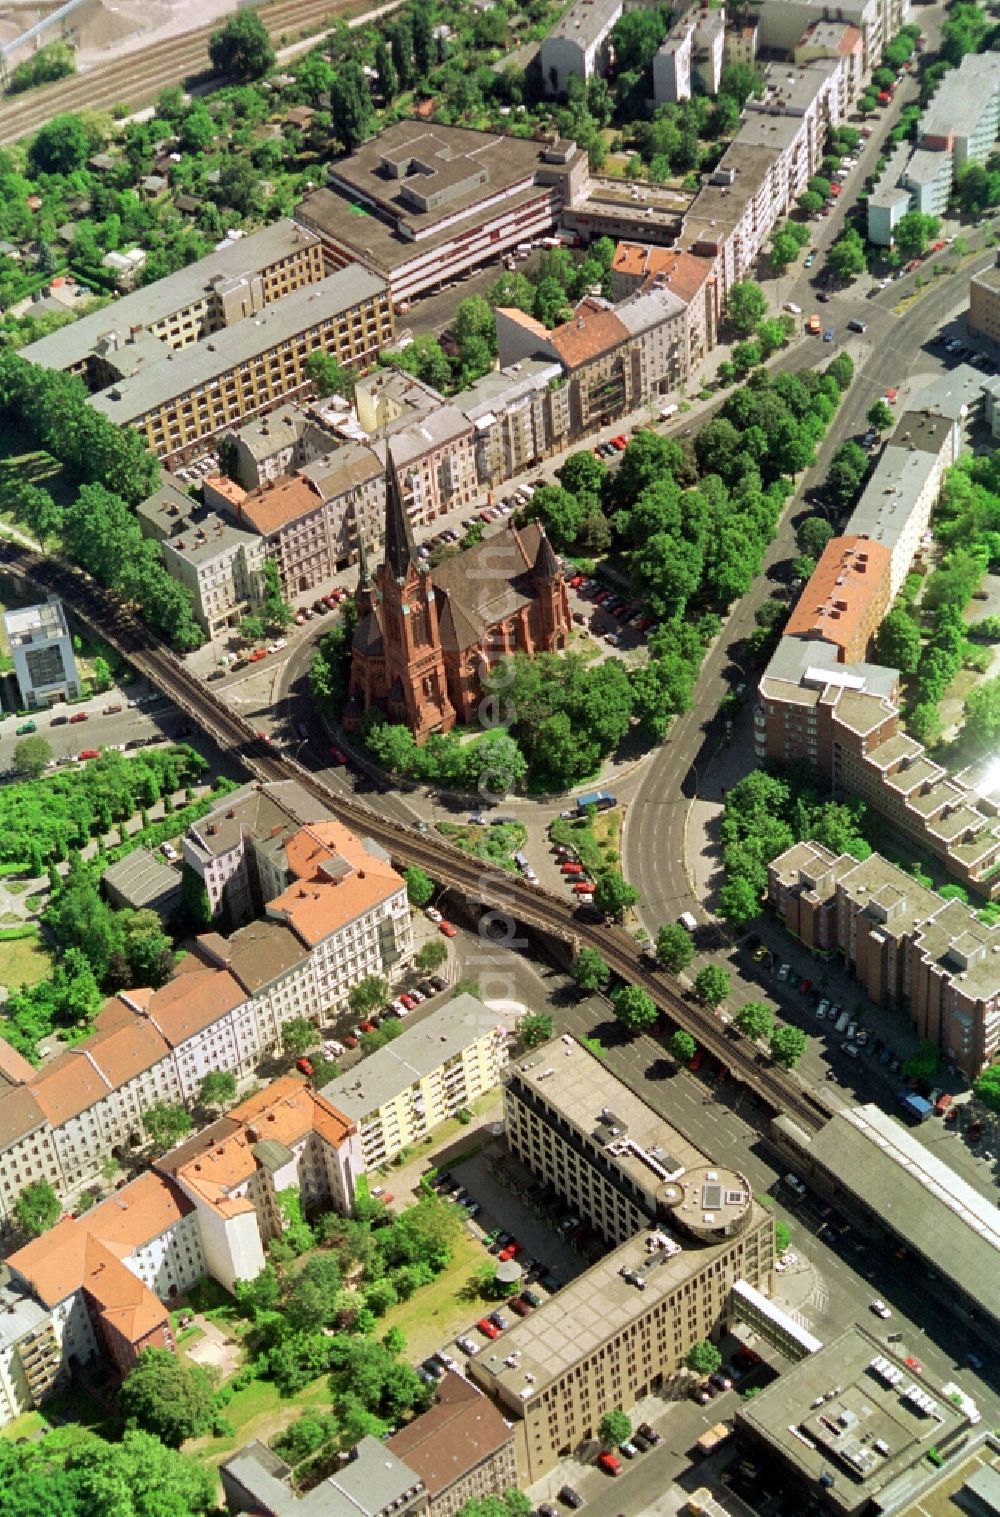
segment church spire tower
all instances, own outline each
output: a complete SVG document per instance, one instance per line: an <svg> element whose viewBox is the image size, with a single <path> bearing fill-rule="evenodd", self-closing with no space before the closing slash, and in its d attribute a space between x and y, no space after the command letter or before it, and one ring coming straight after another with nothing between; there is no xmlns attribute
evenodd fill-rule
<svg viewBox="0 0 1000 1517"><path fill-rule="evenodd" d="M423 742L432 731L449 731L457 718L448 694L435 595L430 571L420 566L401 482L391 452L387 447L386 486L385 558L376 575L377 598L380 607L385 660L388 712L392 720L408 724L418 742Z"/></svg>

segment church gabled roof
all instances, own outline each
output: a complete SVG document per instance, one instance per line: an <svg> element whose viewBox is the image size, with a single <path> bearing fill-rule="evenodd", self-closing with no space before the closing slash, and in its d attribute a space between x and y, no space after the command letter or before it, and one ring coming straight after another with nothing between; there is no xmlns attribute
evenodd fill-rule
<svg viewBox="0 0 1000 1517"><path fill-rule="evenodd" d="M411 566L415 565L417 557L411 522L404 506L398 476L391 452L387 452L386 468L386 511L385 560L395 578L399 581L405 579Z"/></svg>

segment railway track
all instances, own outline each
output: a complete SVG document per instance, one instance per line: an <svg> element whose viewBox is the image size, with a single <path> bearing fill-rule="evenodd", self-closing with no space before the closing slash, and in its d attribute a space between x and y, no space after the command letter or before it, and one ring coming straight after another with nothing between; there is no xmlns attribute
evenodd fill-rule
<svg viewBox="0 0 1000 1517"><path fill-rule="evenodd" d="M221 23L219 19L211 25L153 43L143 51L127 55L90 70L19 95L0 97L0 145L7 145L38 130L52 115L83 110L107 110L122 102L135 108L153 104L161 89L210 70L208 39ZM293 33L366 10L365 0L276 0L257 9L275 43L286 33Z"/></svg>
<svg viewBox="0 0 1000 1517"><path fill-rule="evenodd" d="M0 565L65 598L80 618L201 726L217 745L261 781L295 780L352 829L366 833L387 850L399 866L419 865L444 886L461 892L473 905L511 915L524 925L580 946L595 946L616 973L647 990L660 1009L776 1111L789 1115L809 1132L819 1131L832 1114L830 1108L791 1074L768 1063L753 1045L727 1031L707 1007L687 999L674 980L650 966L626 932L585 918L565 898L483 865L444 841L391 820L361 800L335 792L309 770L277 750L246 719L230 709L122 606L81 572L8 541L0 546Z"/></svg>

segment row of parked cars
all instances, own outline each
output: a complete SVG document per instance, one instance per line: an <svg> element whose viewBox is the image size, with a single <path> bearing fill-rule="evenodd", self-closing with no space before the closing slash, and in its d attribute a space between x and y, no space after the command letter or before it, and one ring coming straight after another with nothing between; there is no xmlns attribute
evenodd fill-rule
<svg viewBox="0 0 1000 1517"><path fill-rule="evenodd" d="M621 434L603 443L595 445L592 451L598 459L608 459L623 451L627 447L629 439L626 434Z"/></svg>
<svg viewBox="0 0 1000 1517"><path fill-rule="evenodd" d="M554 848L564 882L568 885L572 893L579 898L579 904L591 904L593 900L594 883L589 877L584 866L575 850L568 845L556 844Z"/></svg>

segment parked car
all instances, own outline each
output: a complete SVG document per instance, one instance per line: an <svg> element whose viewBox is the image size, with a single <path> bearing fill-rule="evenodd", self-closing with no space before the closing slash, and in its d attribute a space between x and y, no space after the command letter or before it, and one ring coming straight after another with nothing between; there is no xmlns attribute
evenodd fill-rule
<svg viewBox="0 0 1000 1517"><path fill-rule="evenodd" d="M83 711L79 711L70 716L69 720L70 724L78 724L88 720L89 713ZM31 730L35 730L34 724L31 724ZM18 732L22 731L19 727Z"/></svg>
<svg viewBox="0 0 1000 1517"><path fill-rule="evenodd" d="M477 1327L491 1342L500 1336L500 1330L486 1316L477 1322Z"/></svg>
<svg viewBox="0 0 1000 1517"><path fill-rule="evenodd" d="M890 1319L892 1314L891 1311L881 1299L876 1299L870 1302L870 1310L878 1317L884 1319Z"/></svg>
<svg viewBox="0 0 1000 1517"><path fill-rule="evenodd" d="M597 1464L605 1473L615 1477L620 1475L623 1467L621 1461L613 1454L609 1452L602 1452L597 1459Z"/></svg>
<svg viewBox="0 0 1000 1517"><path fill-rule="evenodd" d="M439 925L439 931L448 938L454 938L457 934L457 929L450 922L442 920Z"/></svg>
<svg viewBox="0 0 1000 1517"><path fill-rule="evenodd" d="M440 924L443 920L443 915L438 909L432 906L425 907L425 915L430 921L436 924Z"/></svg>
<svg viewBox="0 0 1000 1517"><path fill-rule="evenodd" d="M309 1059L305 1057L301 1057L296 1062L296 1068L308 1077L311 1077L314 1073L314 1067Z"/></svg>
<svg viewBox="0 0 1000 1517"><path fill-rule="evenodd" d="M559 1492L559 1499L569 1506L574 1509L578 1509L584 1505L584 1500L570 1485L564 1485Z"/></svg>

